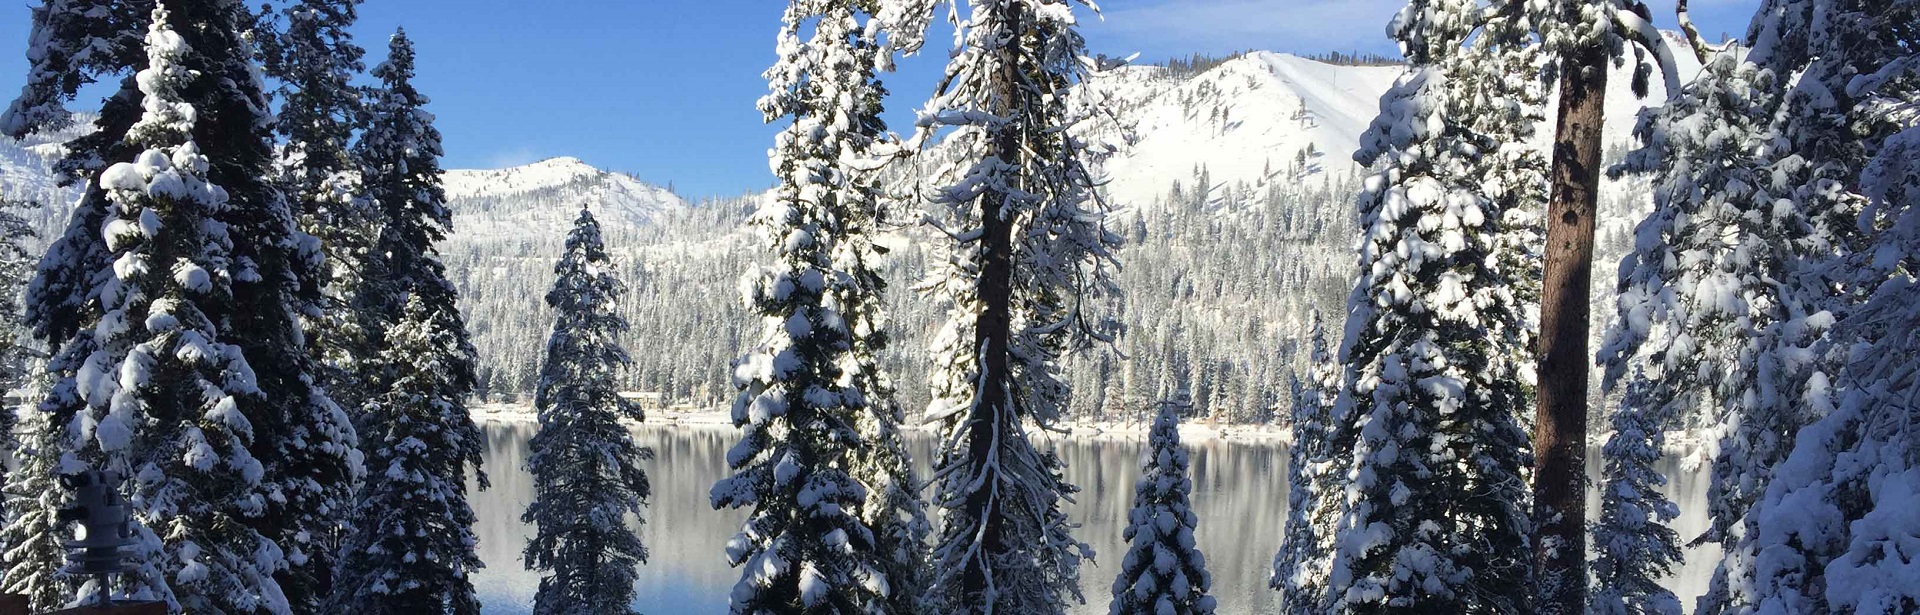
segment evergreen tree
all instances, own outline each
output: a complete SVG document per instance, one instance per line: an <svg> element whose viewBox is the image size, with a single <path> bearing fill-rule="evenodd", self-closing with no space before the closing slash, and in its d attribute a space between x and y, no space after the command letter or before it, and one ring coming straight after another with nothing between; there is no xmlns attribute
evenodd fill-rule
<svg viewBox="0 0 1920 615"><path fill-rule="evenodd" d="M249 544L249 536L275 540L291 520L313 511L304 489L334 487L333 477L352 475L351 430L326 396L311 387L296 322L320 254L292 227L281 195L265 182L269 119L244 31L252 21L242 8L227 2L182 2L168 7L183 28L150 35L136 62L125 50L152 13L131 2L52 2L36 13L33 58L49 53L86 58L82 63L43 64L6 123L17 134L54 128L65 121L59 103L73 95L69 86L39 88L48 83L77 84L144 65L141 80L129 76L103 107L95 131L67 144L67 154L56 166L64 182L90 180L115 161L136 161L90 184L65 234L51 246L27 292L26 315L34 334L56 350L47 370L53 381L40 407L70 436L59 441L59 472L84 464L142 468L130 490L149 533L164 531L166 537L143 542L145 569L127 578L135 594L167 599L173 593L183 608L209 609L222 604L285 610L277 584L260 584L254 576L263 567L279 573L284 562L277 543ZM105 383L96 377L109 364L178 344L224 353L175 355L147 370L164 374L160 381ZM237 472L237 479L175 473L164 461L194 437L219 443L195 450L230 457L214 473ZM200 262L200 274L167 263L173 281L129 265L154 257ZM224 400L226 410L193 422L177 409ZM222 544L196 540L202 529L169 528L177 518L208 526ZM224 388L194 396L182 378L192 374ZM177 316L148 319L142 332L123 319L144 314ZM181 483L218 483L214 491L182 490ZM154 422L140 424L142 412L167 407ZM170 187L140 197L145 181ZM162 548L197 558L161 560ZM164 228L142 222L168 222L195 221ZM247 368L225 374L235 360Z"/></svg>
<svg viewBox="0 0 1920 615"><path fill-rule="evenodd" d="M17 213L30 206L0 197L0 390L13 390L26 384L29 349L22 344L20 329L24 323L21 295L25 281L32 276L36 261L23 244L33 239L35 234L30 224ZM19 416L15 408L0 408L0 445L9 445L10 451L21 448L15 436ZM0 484L5 482L7 469L0 466Z"/></svg>
<svg viewBox="0 0 1920 615"><path fill-rule="evenodd" d="M52 610L70 601L76 584L57 571L64 566L64 524L53 515L67 497L55 478L63 458L71 459L73 446L67 427L86 404L79 396L74 376L98 349L90 326L101 314L94 290L105 278L109 250L99 231L114 205L92 179L108 161L129 159L141 146L125 142L126 132L143 116L140 93L130 72L149 63L142 35L152 4L109 0L49 0L34 9L28 54L32 66L27 85L0 119L0 131L14 138L58 130L73 122L63 103L73 100L81 86L101 78L123 76L118 93L105 101L91 133L67 144L67 154L54 166L60 185L88 182L83 197L63 235L53 240L29 284L22 307L24 323L36 339L54 350L44 371L49 382L38 403L41 417L28 419L29 440L19 447L19 466L6 480L4 541L6 570L0 581L0 591L26 595L35 610ZM151 565L141 572L146 579L163 575Z"/></svg>
<svg viewBox="0 0 1920 615"><path fill-rule="evenodd" d="M950 130L945 142L954 160L937 170L933 203L943 210L942 230L953 239L946 261L924 286L949 309L949 321L934 341L936 376L927 418L946 429L936 466L936 503L946 511L934 556L933 607L942 612L1061 612L1069 598L1083 600L1078 585L1080 563L1092 550L1072 537L1061 503L1077 490L1064 480L1059 456L1035 448L1029 428L1049 429L1064 412L1070 390L1057 371L1061 359L1112 339L1112 323L1100 314L1103 300L1115 291L1109 276L1119 237L1104 228L1105 207L1092 192L1094 181L1082 158L1088 146L1069 132L1077 120L1067 91L1082 79L1088 63L1069 3L1041 0L994 0L975 4L941 90L922 117L925 131Z"/></svg>
<svg viewBox="0 0 1920 615"><path fill-rule="evenodd" d="M1619 410L1611 418L1612 431L1602 450L1604 462L1600 514L1594 525L1592 539L1596 553L1592 565L1595 587L1589 612L1604 615L1678 615L1683 612L1678 598L1659 582L1684 560L1675 531L1668 524L1679 515L1679 508L1657 490L1668 483L1655 467L1663 454L1666 426L1672 423L1666 406L1644 402L1654 381L1636 376Z"/></svg>
<svg viewBox="0 0 1920 615"><path fill-rule="evenodd" d="M363 68L364 50L353 43L348 29L356 22L358 0L298 0L284 10L285 30L268 39L267 74L280 80L281 104L275 129L285 141L280 161L289 197L299 204L304 223L315 226L338 226L361 221L361 217L341 217L352 212L336 210L343 204L335 199L354 196L340 191L355 173L348 145L363 113L359 92L349 83ZM346 238L317 234L330 245ZM348 229L327 228L334 233Z"/></svg>
<svg viewBox="0 0 1920 615"><path fill-rule="evenodd" d="M359 163L365 197L369 200L378 229L370 254L362 260L359 287L353 297L353 311L360 316L365 343L374 348L384 347L384 330L400 320L411 293L446 285L446 274L435 247L451 231L452 215L447 208L439 159L443 154L440 133L433 126L434 116L424 108L431 101L413 86L415 52L403 29L391 37L388 59L370 73L381 83L362 94L366 110L365 129L351 153ZM380 367L370 365L359 372L376 392L384 389L371 383ZM436 300L452 301L452 287L430 290L449 294Z"/></svg>
<svg viewBox="0 0 1920 615"><path fill-rule="evenodd" d="M9 475L3 490L6 525L0 529L0 547L5 569L0 569L0 593L26 596L30 612L50 612L63 607L74 595L75 580L64 574L66 551L60 541L68 534L56 512L67 504L64 491L56 484L56 466L65 431L37 414L27 420L22 431L26 437L13 449L19 467Z"/></svg>
<svg viewBox="0 0 1920 615"><path fill-rule="evenodd" d="M1805 406L1793 391L1814 366L1781 356L1782 346L1798 346L1827 289L1800 285L1810 278L1797 273L1805 249L1816 249L1815 221L1798 208L1776 208L1776 201L1791 195L1775 194L1763 161L1757 158L1773 105L1767 99L1775 88L1772 74L1742 60L1738 50L1713 57L1698 78L1643 128L1648 147L1632 154L1623 168L1656 173L1655 210L1639 227L1637 246L1622 265L1617 314L1601 352L1609 387L1617 387L1630 365L1646 364L1646 394L1622 411L1658 414L1674 422L1660 428L1690 427L1719 431L1706 435L1722 443L1715 471L1724 477L1709 489L1710 539L1723 540L1765 483L1751 472L1762 472L1783 457L1788 442L1759 443L1750 437L1779 427L1752 429L1745 438L1734 433L1776 420L1794 423L1783 436L1804 422L1791 419Z"/></svg>
<svg viewBox="0 0 1920 615"><path fill-rule="evenodd" d="M472 466L482 490L489 484L480 467L482 438L465 405L475 386L474 353L457 300L433 244L447 235L451 222L439 178L440 139L423 107L428 101L412 87L414 51L403 30L391 38L388 60L372 71L382 86L371 95L369 124L356 149L366 180L367 195L381 212L380 231L356 307L378 324L367 332L371 344L382 351L362 368L360 379L375 393L366 399L359 422L368 471L352 514L352 529L343 543L336 586L327 610L367 614L476 613L480 607L469 575L482 565L475 551L474 518L465 493L467 468Z"/></svg>
<svg viewBox="0 0 1920 615"><path fill-rule="evenodd" d="M927 547L931 526L920 490L922 485L900 427L907 421L891 374L882 365L882 357L894 351L886 309L888 284L879 267L883 250L875 242L888 212L875 171L846 157L808 160L805 154L793 161L813 168L823 178L838 176L839 196L839 233L822 243L832 245L830 257L852 282L833 286L832 302L840 306L847 325L851 366L842 368L861 398L855 408L854 427L863 444L849 452L850 474L866 488L867 498L859 513L863 523L874 532L875 549L889 586L888 601L894 612L909 613L921 611L927 585ZM813 93L817 109L846 105L829 113L845 117L857 128L839 148L873 156L885 124L877 117L881 109L879 98L885 94L874 71L891 69L895 51L916 52L920 28L887 11L897 2L881 2L879 7L857 3L853 7L872 15L863 35L823 46L826 53L835 54L848 92L864 92L864 102L822 96L834 88L821 88ZM797 132L801 121L789 128Z"/></svg>
<svg viewBox="0 0 1920 615"><path fill-rule="evenodd" d="M611 268L596 219L584 208L568 238L566 253L555 267L557 280L545 299L556 315L535 400L540 428L530 441L527 468L535 482L534 499L521 519L537 528L524 551L527 568L553 574L543 577L534 604L535 613L561 615L600 613L623 615L632 613L637 566L647 561L647 549L624 521L629 514L638 518L652 490L639 461L652 458L652 452L635 444L620 419L645 420L639 405L620 396L616 378L631 362L616 340L630 328L623 317L612 311L625 288Z"/></svg>
<svg viewBox="0 0 1920 615"><path fill-rule="evenodd" d="M1209 593L1213 578L1206 568L1204 555L1198 550L1195 538L1198 517L1192 512L1189 500L1193 486L1189 474L1188 452L1181 446L1178 430L1179 415L1191 409L1177 403L1163 401L1158 416L1150 429L1147 458L1135 490L1133 505L1123 537L1131 546L1121 565L1121 570L1112 587L1114 597L1109 611L1114 615L1202 615L1215 613L1217 601Z"/></svg>
<svg viewBox="0 0 1920 615"><path fill-rule="evenodd" d="M1529 501L1524 471L1531 461L1527 436L1514 411L1530 399L1525 363L1516 360L1531 341L1531 323L1522 300L1526 287L1504 254L1511 229L1507 212L1528 207L1540 192L1545 160L1527 148L1539 94L1532 80L1507 76L1508 69L1529 65L1530 45L1511 11L1477 23L1481 8L1473 2L1444 1L1411 3L1391 29L1413 65L1388 94L1356 160L1386 165L1360 194L1361 276L1351 297L1342 355L1347 371L1331 422L1328 452L1351 478L1335 538L1326 605L1339 612L1456 611L1475 613L1523 612L1529 607Z"/></svg>
<svg viewBox="0 0 1920 615"><path fill-rule="evenodd" d="M1736 431L1750 450L1765 451L1797 431L1794 419L1815 421L1798 432L1791 451L1773 466L1725 476L1746 479L1738 487L1760 486L1737 539L1729 549L1699 609L1707 613L1825 612L1898 612L1915 610L1917 598L1908 587L1914 564L1894 546L1911 525L1914 502L1919 501L1912 444L1914 321L1914 199L1920 180L1912 161L1917 148L1915 96L1920 86L1911 69L1920 59L1913 51L1920 40L1911 26L1920 16L1920 6L1909 0L1877 2L1771 2L1755 20L1751 61L1770 70L1791 69L1784 102L1770 133L1770 188L1792 196L1780 204L1817 221L1805 243L1816 248L1805 260L1824 266L1801 274L1828 287L1826 309L1839 319L1826 338L1777 351L1787 359L1814 360L1819 371L1791 391L1812 415L1756 416L1761 425ZM1723 480L1717 457L1715 482Z"/></svg>
<svg viewBox="0 0 1920 615"><path fill-rule="evenodd" d="M353 43L348 29L356 22L358 0L301 0L283 9L284 30L263 40L269 43L267 73L280 80L280 106L276 128L283 141L277 179L296 208L300 228L318 238L328 262L320 315L307 321L311 352L323 368L323 382L341 407L358 408L365 393L356 379L356 359L374 354L364 341L361 321L350 307L380 221L363 194L359 165L348 148L355 128L364 117L359 90L349 82L363 70L364 50ZM326 570L331 554L315 557L317 569Z"/></svg>
<svg viewBox="0 0 1920 615"><path fill-rule="evenodd" d="M335 391L347 392L349 407L358 407L358 392L337 367L344 357L370 355L369 349L348 347L352 331L340 323L349 319L340 301L341 273L356 269L365 242L357 240L371 224L366 216L353 214L364 205L355 195L357 175L345 148L358 114L356 92L346 83L359 68L360 51L344 33L354 18L353 0L307 0L286 9L287 27L284 33L252 31L248 38L264 46L266 72L281 79L281 99L274 130L285 139L276 161L274 181L289 200L290 218L257 220L281 233L294 229L307 243L301 246L300 283L285 290L298 298L297 320L284 321L271 312L254 326L280 340L306 339L298 357L285 344L248 346L249 356L272 357L268 364L300 366L298 371L280 370L262 376L274 383L273 389L292 391L283 407L289 418L269 443L268 467L273 490L267 524L271 537L286 551L289 567L277 576L296 612L315 612L330 593L341 526L339 518L351 508L353 483L359 471L351 419L332 399Z"/></svg>
<svg viewBox="0 0 1920 615"><path fill-rule="evenodd" d="M368 472L343 545L335 592L324 611L376 615L429 614L476 614L480 610L470 575L483 566L475 550L478 541L471 529L476 518L465 496L465 469L480 464L480 435L462 404L470 384L470 353L459 353L465 338L457 316L435 306L426 292L410 297L399 320L385 332L386 348L376 360L386 368L380 383L386 392L369 399L361 421Z"/></svg>
<svg viewBox="0 0 1920 615"><path fill-rule="evenodd" d="M732 419L745 430L728 463L736 473L713 486L714 507L755 507L744 528L728 545L729 562L746 568L732 595L734 613L820 608L837 612L913 612L919 599L926 521L897 424L902 417L876 356L886 348L882 294L885 286L874 267L878 252L872 241L881 213L877 176L860 162L884 133L876 72L890 50L882 44L872 1L793 2L780 35L780 62L767 72L771 91L760 103L768 121L791 118L771 154L781 184L751 222L763 230L779 259L778 266L749 272L748 303L766 326L759 348L738 363L734 377L741 390ZM803 44L800 34L811 24L812 36Z"/></svg>
<svg viewBox="0 0 1920 615"><path fill-rule="evenodd" d="M50 439L59 436L37 417L22 430L20 408L0 405L0 444L13 453L17 468L0 467L0 553L0 592L27 595L34 609L51 610L64 598L63 580L55 579L62 560L53 515L61 494L52 480L51 456L42 453L55 450ZM0 391L22 390L28 383L30 351L22 342L19 330L24 323L20 296L23 282L31 277L35 262L22 243L34 237L32 227L15 212L24 205L0 198Z"/></svg>
<svg viewBox="0 0 1920 615"><path fill-rule="evenodd" d="M1716 450L1708 496L1709 529L1700 539L1726 543L1764 487L1768 470L1785 457L1792 432L1819 413L1798 391L1823 375L1819 364L1804 360L1804 347L1825 330L1827 284L1807 274L1808 257L1827 250L1820 218L1800 207L1777 207L1796 188L1771 181L1762 153L1769 122L1779 107L1775 74L1746 60L1744 48L1712 55L1697 78L1640 127L1645 147L1631 154L1619 170L1654 173L1654 211L1640 224L1635 248L1622 263L1616 314L1599 354L1609 389L1627 382L1628 394L1615 416L1616 432L1603 452L1603 506L1624 508L1603 511L1594 539L1601 547L1604 587L1595 596L1596 608L1614 608L1616 601L1645 592L1652 604L1665 602L1655 584L1664 567L1659 556L1675 548L1662 501L1646 490L1665 481L1649 466L1665 429L1701 428ZM1648 512L1645 527L1632 515ZM1626 378L1628 365L1644 367Z"/></svg>
<svg viewBox="0 0 1920 615"><path fill-rule="evenodd" d="M1536 404L1533 445L1538 458L1533 471L1535 608L1548 615L1573 615L1588 609L1586 475L1589 374L1593 356L1590 349L1591 284L1609 71L1631 49L1637 63L1631 87L1637 95L1646 95L1653 59L1670 95L1679 90L1679 75L1664 36L1652 26L1650 11L1641 0L1541 0L1522 2L1496 2L1502 13L1524 12L1523 22L1538 35L1547 53L1546 73L1558 88L1558 108L1553 136L1551 187L1542 233L1540 303Z"/></svg>
<svg viewBox="0 0 1920 615"><path fill-rule="evenodd" d="M1325 582L1333 544L1333 533L1328 531L1336 526L1342 502L1341 473L1344 464L1330 456L1330 417L1341 386L1339 366L1329 352L1320 314L1317 310L1311 314L1309 340L1312 345L1309 380L1303 383L1296 377L1292 385L1291 434L1288 468L1288 514L1282 548L1276 555L1270 586L1282 592L1282 612L1302 615L1323 612Z"/></svg>
<svg viewBox="0 0 1920 615"><path fill-rule="evenodd" d="M266 435L271 404L260 377L235 340L251 333L240 329L233 312L246 307L239 288L261 275L259 229L245 224L254 215L270 215L281 203L270 189L259 191L231 171L260 167L266 151L253 126L207 126L194 118L255 108L259 93L235 81L252 73L228 6L183 2L178 13L156 8L146 41L150 63L138 76L146 113L126 134L129 144L146 148L136 159L106 168L97 181L111 199L110 220L101 233L114 262L96 294L104 314L70 346L91 347L90 357L71 376L63 375L48 403L56 417L76 417L67 424L70 450L63 451L58 470L68 472L89 460L130 477L129 499L134 509L135 557L145 568L120 577L124 593L165 601L186 612L289 612L289 605L272 575L284 564L282 550L258 528L269 491L266 468L250 449ZM216 184L209 155L219 155L231 185ZM176 32L169 20L192 26ZM201 140L214 148L203 153Z"/></svg>

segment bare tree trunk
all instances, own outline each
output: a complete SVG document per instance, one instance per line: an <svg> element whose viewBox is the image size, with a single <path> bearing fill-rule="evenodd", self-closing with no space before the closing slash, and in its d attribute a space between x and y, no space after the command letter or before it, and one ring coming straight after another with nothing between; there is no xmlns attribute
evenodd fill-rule
<svg viewBox="0 0 1920 615"><path fill-rule="evenodd" d="M1600 178L1603 114L1608 62L1604 49L1594 45L1562 58L1551 192L1546 229L1546 245L1540 321L1534 491L1536 524L1535 551L1536 609L1543 614L1572 615L1585 612L1587 592L1586 561L1585 459L1588 383L1591 359L1589 348L1590 289L1597 195Z"/></svg>

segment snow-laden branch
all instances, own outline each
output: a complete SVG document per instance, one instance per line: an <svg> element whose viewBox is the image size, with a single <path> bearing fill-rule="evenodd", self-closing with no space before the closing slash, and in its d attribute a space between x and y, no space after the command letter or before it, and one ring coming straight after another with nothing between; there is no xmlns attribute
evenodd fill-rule
<svg viewBox="0 0 1920 615"><path fill-rule="evenodd" d="M1625 7L1614 9L1614 21L1621 29L1624 36L1653 55L1661 73L1667 97L1671 98L1681 91L1682 86L1678 68L1671 48L1662 34L1646 16L1644 4L1636 1Z"/></svg>
<svg viewBox="0 0 1920 615"><path fill-rule="evenodd" d="M1727 48L1727 44L1716 45L1708 44L1701 36L1698 29L1690 17L1689 0L1676 0L1676 16L1681 29L1690 47L1698 60L1703 64L1707 62L1711 54L1723 51Z"/></svg>

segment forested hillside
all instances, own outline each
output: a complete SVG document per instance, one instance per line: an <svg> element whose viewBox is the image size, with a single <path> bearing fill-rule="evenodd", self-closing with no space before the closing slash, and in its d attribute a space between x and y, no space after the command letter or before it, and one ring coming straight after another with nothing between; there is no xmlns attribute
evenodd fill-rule
<svg viewBox="0 0 1920 615"><path fill-rule="evenodd" d="M1339 152L1351 150L1365 125L1363 109L1391 79L1392 68L1340 67L1278 54L1255 53L1224 61L1194 75L1163 67L1130 67L1104 73L1088 87L1115 112L1081 132L1105 144L1106 200L1116 211L1109 224L1130 243L1120 254L1124 333L1116 350L1069 362L1073 417L1131 419L1165 393L1187 392L1196 414L1224 421L1269 421L1289 374L1304 363L1301 335L1310 309L1340 305L1351 277L1351 203L1360 171ZM516 399L531 391L546 317L540 304L526 300L530 281L543 280L564 236L533 219L559 220L583 202L618 212L605 220L607 243L632 290L621 300L632 324L630 388L660 394L664 403L715 407L733 394L726 369L753 323L737 318L737 273L760 257L742 224L762 198L755 194L686 204L662 192L633 189L631 177L584 168L577 160L555 159L509 171L449 173L449 192L458 230L445 248L452 277L461 288L482 359L482 388L492 399ZM894 172L894 226L882 237L895 337L886 357L909 409L922 408L927 400L925 347L940 318L927 298L912 291L936 256L912 195L920 189L917 174L942 156L937 147L914 166Z"/></svg>
<svg viewBox="0 0 1920 615"><path fill-rule="evenodd" d="M1349 159L1396 67L1338 65L1282 54L1258 52L1158 66L1123 67L1100 73L1084 87L1084 102L1107 109L1079 132L1097 143L1110 224L1129 244L1119 252L1124 332L1115 350L1070 360L1066 373L1076 393L1069 411L1077 418L1146 420L1152 402L1169 393L1187 393L1201 418L1235 422L1270 422L1293 374L1305 367L1307 317L1318 308L1333 322L1351 287L1355 233L1352 210L1364 170ZM662 404L715 408L735 394L726 370L753 324L738 317L738 273L761 256L742 224L763 198L756 194L691 202L641 178L593 167L575 158L557 158L507 170L450 170L445 177L455 232L441 247L480 355L478 392L490 401L525 401L532 393L550 316L539 298L579 206L590 206L602 220L608 248L631 290L621 298L635 360L626 387L659 394ZM885 357L912 412L925 406L926 342L940 319L932 303L914 290L934 255L930 228L920 224L919 175L942 156L938 147L893 173L893 223L882 238L895 338ZM4 195L47 205L27 216L46 237L62 228L73 192L55 187L45 170L67 134L0 143ZM1614 266L1631 245L1633 226L1650 203L1643 180L1613 181L1603 195L1595 306L1611 294ZM1623 156L1630 142L1631 121L1609 122L1610 160ZM1622 89L1609 101L1629 111L1641 104Z"/></svg>

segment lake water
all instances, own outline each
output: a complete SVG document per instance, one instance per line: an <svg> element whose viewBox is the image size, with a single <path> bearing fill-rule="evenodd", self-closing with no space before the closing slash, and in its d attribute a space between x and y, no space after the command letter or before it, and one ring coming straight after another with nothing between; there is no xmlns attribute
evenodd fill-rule
<svg viewBox="0 0 1920 615"><path fill-rule="evenodd" d="M646 465L654 491L641 534L650 551L650 562L641 568L636 608L651 615L726 613L727 596L739 573L725 563L721 548L738 529L745 512L712 510L708 504L708 488L725 474L724 453L736 436L729 428L660 426L635 429L635 440L654 449L657 457ZM1283 445L1212 440L1191 444L1195 511L1199 517L1198 542L1215 577L1214 589L1223 613L1266 613L1275 610L1277 594L1266 587L1272 557L1279 547L1287 506L1286 449ZM539 577L521 567L521 550L531 529L519 520L532 496L531 478L523 469L528 442L536 427L529 422L481 422L487 442L484 464L493 488L469 495L476 511L480 553L487 566L474 579L488 615L529 614ZM1084 489L1067 513L1081 526L1075 536L1096 549L1096 561L1082 565L1082 589L1088 601L1074 613L1106 613L1117 562L1126 553L1121 536L1139 471L1143 442L1055 439L1070 481ZM1685 540L1704 528L1704 476L1678 474L1669 494L1684 509L1676 527ZM1718 548L1689 551L1689 563L1671 583L1686 604L1703 590L1712 568L1709 558ZM930 459L932 440L922 433L910 442L917 460ZM1677 462L1661 469L1675 475Z"/></svg>

